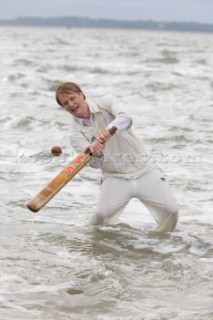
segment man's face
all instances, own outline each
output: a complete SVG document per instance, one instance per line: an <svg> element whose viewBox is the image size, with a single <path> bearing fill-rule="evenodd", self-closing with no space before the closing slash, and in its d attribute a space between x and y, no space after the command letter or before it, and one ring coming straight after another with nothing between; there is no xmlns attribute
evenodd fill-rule
<svg viewBox="0 0 213 320"><path fill-rule="evenodd" d="M82 92L78 93L72 92L70 93L63 93L59 94L59 97L62 107L74 116L79 118L88 119L90 115L89 109L87 104L84 98L84 94Z"/></svg>

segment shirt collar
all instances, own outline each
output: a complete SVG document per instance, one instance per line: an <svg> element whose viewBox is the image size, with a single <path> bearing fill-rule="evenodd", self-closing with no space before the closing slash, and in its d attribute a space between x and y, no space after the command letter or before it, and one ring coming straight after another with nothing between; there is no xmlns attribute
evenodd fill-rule
<svg viewBox="0 0 213 320"><path fill-rule="evenodd" d="M90 119L85 119L74 117L75 121L80 124L83 125L85 125L85 121L87 123L91 123L91 126L94 120L95 111L96 112L100 112L97 107L95 103L91 101L88 101L88 105L90 112L91 116L90 114Z"/></svg>

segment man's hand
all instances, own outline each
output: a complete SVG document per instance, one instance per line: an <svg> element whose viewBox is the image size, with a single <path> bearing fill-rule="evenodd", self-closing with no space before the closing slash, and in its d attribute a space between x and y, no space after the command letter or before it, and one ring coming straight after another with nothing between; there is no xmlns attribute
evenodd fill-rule
<svg viewBox="0 0 213 320"><path fill-rule="evenodd" d="M104 144L111 138L111 135L108 129L104 128L106 129L102 129L99 133L96 139L99 143Z"/></svg>
<svg viewBox="0 0 213 320"><path fill-rule="evenodd" d="M115 133L118 127L114 126L110 129L109 130L105 128L101 130L97 136L96 140L89 146L88 145L87 150L90 150L93 155L93 156L97 157L101 157L103 155L103 151L106 145L106 143ZM111 130L111 134L110 132Z"/></svg>
<svg viewBox="0 0 213 320"><path fill-rule="evenodd" d="M103 155L103 151L105 147L105 143L100 143L97 139L86 149L89 149L95 158L96 157L101 157Z"/></svg>

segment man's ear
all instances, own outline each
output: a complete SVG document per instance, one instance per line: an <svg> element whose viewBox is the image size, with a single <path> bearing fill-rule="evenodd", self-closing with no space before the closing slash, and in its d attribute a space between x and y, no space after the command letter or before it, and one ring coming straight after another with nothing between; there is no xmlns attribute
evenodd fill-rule
<svg viewBox="0 0 213 320"><path fill-rule="evenodd" d="M84 98L85 101L86 99L86 97L83 92L80 92L80 96Z"/></svg>

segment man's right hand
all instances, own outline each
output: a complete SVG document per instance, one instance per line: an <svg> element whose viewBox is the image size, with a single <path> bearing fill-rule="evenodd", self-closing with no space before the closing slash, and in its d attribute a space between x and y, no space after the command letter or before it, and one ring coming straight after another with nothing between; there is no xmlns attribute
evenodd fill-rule
<svg viewBox="0 0 213 320"><path fill-rule="evenodd" d="M103 151L105 147L105 143L100 143L97 139L86 149L89 149L95 158L96 157L101 157L103 155Z"/></svg>

